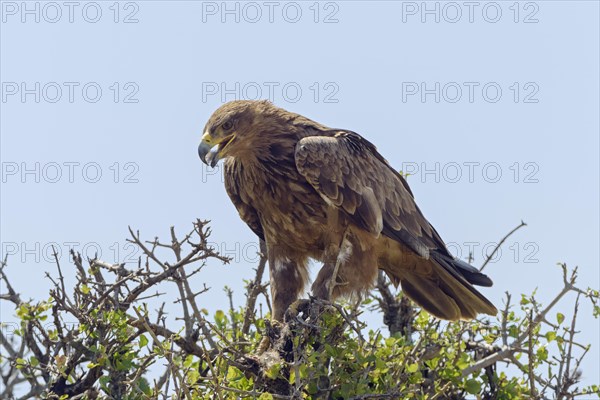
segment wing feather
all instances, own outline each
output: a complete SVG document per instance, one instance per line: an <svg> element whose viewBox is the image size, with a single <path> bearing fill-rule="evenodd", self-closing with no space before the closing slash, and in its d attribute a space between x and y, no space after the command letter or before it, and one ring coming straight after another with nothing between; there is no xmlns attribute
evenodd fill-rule
<svg viewBox="0 0 600 400"><path fill-rule="evenodd" d="M404 244L424 258L428 258L430 249L449 254L443 242L425 218L415 203L412 193L404 179L399 173L393 170L372 144L354 132L341 131L332 136L312 136L301 139L296 146L295 159L297 169L318 192L336 206L342 208L357 225L370 232L377 234L381 233Z"/></svg>
<svg viewBox="0 0 600 400"><path fill-rule="evenodd" d="M480 311L494 316L496 312L494 305L476 290L471 284L489 286L493 283L488 277L466 263L456 259L450 254L440 236L421 213L405 180L398 172L393 170L372 144L353 132L343 131L331 136L311 136L301 139L296 146L295 159L297 169L327 202L344 210L355 224L378 236L382 234L402 244L421 258L416 263L419 273L394 272L393 268L386 271L396 285L400 283L408 296L436 316L451 320L474 318Z"/></svg>

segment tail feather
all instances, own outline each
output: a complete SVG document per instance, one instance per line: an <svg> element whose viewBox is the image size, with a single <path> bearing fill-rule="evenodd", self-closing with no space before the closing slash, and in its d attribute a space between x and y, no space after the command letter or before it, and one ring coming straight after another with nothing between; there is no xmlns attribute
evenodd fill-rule
<svg viewBox="0 0 600 400"><path fill-rule="evenodd" d="M451 320L458 320L461 316L461 311L456 302L437 287L433 281L419 277L413 276L401 281L402 290L408 297L434 316L444 319Z"/></svg>
<svg viewBox="0 0 600 400"><path fill-rule="evenodd" d="M399 280L403 290L407 296L436 317L448 320L466 320L475 318L478 314L483 313L493 315L497 315L497 309L491 302L475 289L472 284L487 286L493 285L491 279L466 263L438 253L432 253L429 260L421 260L422 265L418 265L409 273L402 273L400 277L388 271L388 275L394 275Z"/></svg>

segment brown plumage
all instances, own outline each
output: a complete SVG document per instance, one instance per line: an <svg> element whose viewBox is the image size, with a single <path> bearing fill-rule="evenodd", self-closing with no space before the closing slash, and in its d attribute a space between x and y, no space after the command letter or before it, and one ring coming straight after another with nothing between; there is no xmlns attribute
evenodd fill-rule
<svg viewBox="0 0 600 400"><path fill-rule="evenodd" d="M492 286L491 280L470 265L453 257L436 231L422 214L405 179L389 165L372 144L356 133L341 129L332 129L304 117L276 107L267 101L232 101L218 108L207 122L199 153L202 161L213 166L224 157L226 190L243 220L267 244L274 319L281 320L288 306L301 294L308 279L308 258L324 263L312 286L313 296L329 298L329 285L337 263L338 271L332 297L357 294L372 289L379 269L383 269L397 287L399 283L407 295L431 314L447 320L470 319L481 313L494 315L498 312L492 304L471 285Z"/></svg>

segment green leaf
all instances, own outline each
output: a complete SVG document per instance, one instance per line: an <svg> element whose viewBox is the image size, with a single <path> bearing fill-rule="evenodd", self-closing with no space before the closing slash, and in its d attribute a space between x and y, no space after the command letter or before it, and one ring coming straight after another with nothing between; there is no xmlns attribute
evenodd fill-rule
<svg viewBox="0 0 600 400"><path fill-rule="evenodd" d="M418 369L418 364L416 363L412 363L414 364L410 364L406 367L406 371L410 373L415 373Z"/></svg>
<svg viewBox="0 0 600 400"><path fill-rule="evenodd" d="M277 378L282 366L281 364L273 364L266 372L266 376L271 379L273 379Z"/></svg>
<svg viewBox="0 0 600 400"><path fill-rule="evenodd" d="M556 317L559 325L563 322L565 317L564 314L560 313L557 313Z"/></svg>
<svg viewBox="0 0 600 400"><path fill-rule="evenodd" d="M215 314L215 321L218 326L222 327L225 325L226 319L225 313L221 310L217 310Z"/></svg>
<svg viewBox="0 0 600 400"><path fill-rule="evenodd" d="M187 355L183 363L183 366L186 368L190 368L194 360L192 355Z"/></svg>
<svg viewBox="0 0 600 400"><path fill-rule="evenodd" d="M49 329L51 330L48 330L49 339L52 341L54 341L58 339L58 334L57 330L53 329Z"/></svg>
<svg viewBox="0 0 600 400"><path fill-rule="evenodd" d="M186 377L187 381L191 384L195 384L198 380L200 378L200 374L198 370L196 369L191 369L187 372Z"/></svg>
<svg viewBox="0 0 600 400"><path fill-rule="evenodd" d="M80 287L81 292L85 295L89 294L90 292L90 288L85 284L81 284Z"/></svg>
<svg viewBox="0 0 600 400"><path fill-rule="evenodd" d="M145 347L149 342L145 335L140 335L139 338L139 347Z"/></svg>
<svg viewBox="0 0 600 400"><path fill-rule="evenodd" d="M26 364L26 360L25 360L22 358L17 358L16 361L16 368L18 369L22 369Z"/></svg>
<svg viewBox="0 0 600 400"><path fill-rule="evenodd" d="M29 310L29 309L28 305L24 303L25 304L20 305L18 308L16 313L19 318L24 319L28 316Z"/></svg>
<svg viewBox="0 0 600 400"><path fill-rule="evenodd" d="M150 396L153 394L153 390L152 389L149 385L147 380L146 379L142 377L139 381L138 383L138 387L145 395Z"/></svg>
<svg viewBox="0 0 600 400"><path fill-rule="evenodd" d="M468 379L465 383L465 390L469 393L474 395L479 393L481 390L481 382L475 379Z"/></svg>
<svg viewBox="0 0 600 400"><path fill-rule="evenodd" d="M470 364L471 361L468 354L464 352L462 352L458 360L456 361L456 365L459 369L463 369L467 368Z"/></svg>
<svg viewBox="0 0 600 400"><path fill-rule="evenodd" d="M546 361L548 357L548 350L546 349L547 348L543 346L539 348L538 349L536 353L537 358L542 361Z"/></svg>

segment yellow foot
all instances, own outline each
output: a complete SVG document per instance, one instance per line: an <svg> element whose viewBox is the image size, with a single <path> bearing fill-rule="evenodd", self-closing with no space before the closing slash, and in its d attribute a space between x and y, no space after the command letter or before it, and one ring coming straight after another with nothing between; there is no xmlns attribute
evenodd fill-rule
<svg viewBox="0 0 600 400"><path fill-rule="evenodd" d="M311 300L307 299L298 299L289 306L285 313L284 317L284 321L289 321L295 317L301 312L305 310L310 306Z"/></svg>
<svg viewBox="0 0 600 400"><path fill-rule="evenodd" d="M266 328L260 343L259 344L257 350L257 354L260 355L267 351L271 346L271 337L278 338L281 330L283 326L282 323L276 320L270 320L272 321L265 320Z"/></svg>
<svg viewBox="0 0 600 400"><path fill-rule="evenodd" d="M264 335L261 341L258 346L256 353L257 355L261 355L268 350L271 344L270 339L267 335Z"/></svg>

